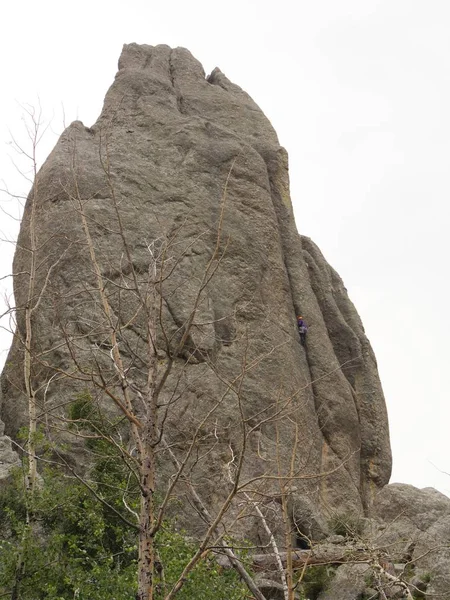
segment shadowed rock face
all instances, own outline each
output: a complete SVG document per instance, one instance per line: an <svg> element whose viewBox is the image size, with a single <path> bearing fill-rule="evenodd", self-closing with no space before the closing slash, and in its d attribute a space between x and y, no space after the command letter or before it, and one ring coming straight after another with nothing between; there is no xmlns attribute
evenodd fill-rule
<svg viewBox="0 0 450 600"><path fill-rule="evenodd" d="M216 68L207 79L200 63L185 49L131 44L124 47L115 81L106 95L103 111L92 129L76 121L65 131L40 172L34 188L38 247L36 294L46 286L33 318L34 383L43 413L55 417L76 394L90 386L89 377L75 378L66 375L94 363L111 372L104 319L95 292L95 280L80 216L80 199L88 221L98 261L107 285L115 319L133 324L124 329L122 347L131 376L137 383L143 375L145 359L136 359L145 337L132 295L127 296L132 270L144 278L151 262L151 252L171 240L169 258L178 266L165 284L160 316L164 328L175 337L189 316L200 281L220 235L217 268L203 295L189 343L189 352L179 356L165 393L168 398L182 387L181 398L171 406L166 422L166 435L177 443L183 440L242 370L243 360L254 363L239 380L241 407L252 428L244 468L245 476L261 476L276 457L276 420L260 423L263 414L274 414L276 403L289 407L290 418L278 422L280 461L287 466L294 446L297 462L292 514L303 531L315 534L329 511L367 510L375 490L389 481L391 462L387 416L375 358L360 320L342 282L311 240L297 234L289 192L288 159L269 121L250 97ZM197 477L211 504L226 492L226 466L239 436L240 410L237 394L229 394L214 414L214 441L204 442L209 454ZM19 311L18 331L3 374L1 416L11 436L26 422L27 402L21 390L24 322ZM27 297L31 204L28 200L14 263L16 305L23 308ZM306 349L299 344L295 315L302 314L310 327ZM127 240L128 256L120 232Z"/></svg>

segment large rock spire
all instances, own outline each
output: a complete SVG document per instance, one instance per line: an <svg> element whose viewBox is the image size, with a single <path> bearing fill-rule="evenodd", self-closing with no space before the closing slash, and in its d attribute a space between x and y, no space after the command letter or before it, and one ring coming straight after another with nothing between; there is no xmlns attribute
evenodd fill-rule
<svg viewBox="0 0 450 600"><path fill-rule="evenodd" d="M226 493L227 472L243 412L251 431L244 468L246 476L261 476L278 454L288 463L294 446L299 461L292 490L293 518L303 531L323 527L323 517L333 511L368 511L374 491L388 482L391 469L388 422L375 358L356 311L338 274L328 264L313 242L297 233L290 199L287 155L268 119L250 97L216 68L207 78L200 63L185 49L131 44L124 47L115 80L108 92L100 118L91 129L76 121L67 128L41 170L34 188L36 233L38 241L36 294L44 292L33 317L34 383L42 421L64 417L67 404L93 384L92 365L111 370L104 319L95 296L95 278L80 214L86 217L100 269L107 286L116 326L123 333L122 345L131 384L141 378L146 357L136 358L144 335L134 298L128 297L132 275L147 276L154 255L168 239L172 244L166 258L177 266L161 293L161 322L174 340L190 317L198 287L218 243L214 273L203 294L189 342L189 353L181 355L169 378L165 398L181 397L169 410L164 428L170 441L180 444L232 381L240 380L239 395L222 402L215 418L216 430L203 433L210 457L197 478L210 502ZM20 310L27 298L31 204L28 200L14 263L18 329L2 378L1 416L11 437L28 419L22 376L24 326ZM299 344L295 316L301 312L310 326L306 349ZM275 416L277 405L290 406L290 420L280 423ZM253 364L239 380L243 360Z"/></svg>

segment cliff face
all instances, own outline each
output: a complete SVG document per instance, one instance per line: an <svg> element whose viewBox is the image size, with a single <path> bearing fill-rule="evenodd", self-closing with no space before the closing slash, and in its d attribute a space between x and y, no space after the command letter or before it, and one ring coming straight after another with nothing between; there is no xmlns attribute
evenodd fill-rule
<svg viewBox="0 0 450 600"><path fill-rule="evenodd" d="M327 511L367 510L375 490L389 482L391 461L386 410L374 356L357 313L338 274L328 264L313 242L297 233L290 200L287 155L268 120L250 97L217 69L207 78L199 62L184 48L125 45L115 81L106 95L103 111L92 129L76 121L65 131L40 172L31 195L26 208L14 264L18 331L2 376L1 416L11 437L26 422L27 404L23 382L24 308L29 288L30 228L35 222L37 264L32 325L33 386L38 400L40 421L55 424L78 394L88 391L106 405L105 394L92 390L99 372L114 380L109 329L117 331L133 401L139 404L137 390L146 370L145 346L146 326L137 292L157 305L159 360L163 364L196 307L194 327L166 382L164 428L168 440L180 447L216 402L220 402L201 434L204 458L192 472L210 503L223 496L230 479L230 463L239 452L243 419L250 430L243 469L245 477L262 477L277 460L284 475L294 451L296 467L291 488L294 518L302 530L312 530ZM99 299L92 250L102 276L113 312L107 317ZM302 314L310 327L306 348L299 343L295 315ZM164 281L149 293L149 274L164 263ZM81 218L85 219L93 242L90 247ZM74 454L81 443L72 439ZM161 467L166 478L171 470Z"/></svg>

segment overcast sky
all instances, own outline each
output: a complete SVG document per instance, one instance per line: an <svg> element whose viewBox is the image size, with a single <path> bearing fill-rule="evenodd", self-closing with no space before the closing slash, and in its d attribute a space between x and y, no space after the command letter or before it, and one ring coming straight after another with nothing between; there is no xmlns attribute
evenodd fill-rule
<svg viewBox="0 0 450 600"><path fill-rule="evenodd" d="M188 47L209 73L216 65L254 98L270 119L290 156L291 191L299 231L313 238L343 278L375 350L388 407L394 462L393 479L421 487L434 486L450 495L450 477L437 470L450 471L449 439L450 419L449 385L446 375L450 367L449 258L450 254L449 209L450 109L450 3L446 0L233 0L222 2L195 0L126 0L78 0L74 3L46 0L2 3L0 45L2 89L0 96L0 176L14 191L27 191L13 167L9 131L21 138L21 111L16 102L36 104L38 96L51 127L40 151L44 159L66 123L79 118L89 127L97 118L107 89L112 82L123 43L165 44ZM10 244L0 245L0 274L10 273ZM14 237L15 225L0 212L0 231ZM0 336L0 361L5 360L8 339ZM2 207L12 212L14 207L3 200Z"/></svg>

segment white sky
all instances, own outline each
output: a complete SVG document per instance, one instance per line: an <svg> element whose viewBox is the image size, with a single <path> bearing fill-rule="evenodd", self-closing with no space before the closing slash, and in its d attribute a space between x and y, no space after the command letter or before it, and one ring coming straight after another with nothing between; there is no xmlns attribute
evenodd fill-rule
<svg viewBox="0 0 450 600"><path fill-rule="evenodd" d="M36 104L38 95L45 114L54 119L40 156L45 158L63 128L62 105L66 123L78 118L88 126L97 119L106 92L115 75L122 44L132 42L186 47L202 62L207 73L217 66L251 95L269 117L290 156L291 189L299 232L311 236L343 278L360 314L375 351L388 405L394 461L393 481L403 481L420 487L434 486L450 495L450 477L439 472L433 464L450 472L449 440L450 406L446 372L450 365L449 339L450 325L448 259L450 255L449 215L450 101L450 3L446 0L233 0L218 2L202 0L126 0L79 0L75 3L47 0L21 0L1 3L0 70L3 84L0 96L0 176L14 191L28 189L19 179L9 157L13 155L8 131L21 136L21 111L16 102ZM0 274L10 273L10 245L0 244ZM15 226L0 212L0 231L14 237ZM4 361L9 340L0 336L0 360Z"/></svg>

